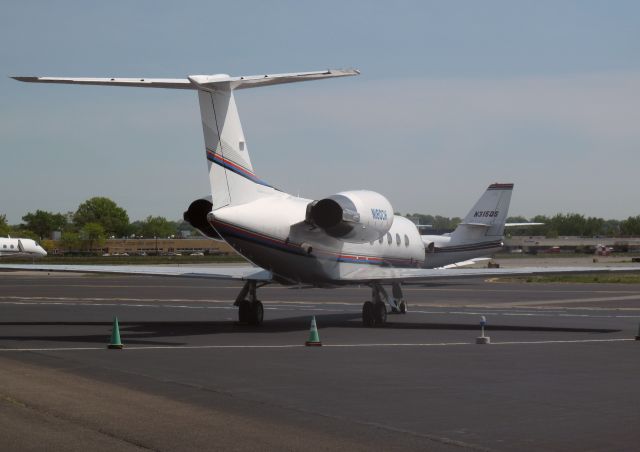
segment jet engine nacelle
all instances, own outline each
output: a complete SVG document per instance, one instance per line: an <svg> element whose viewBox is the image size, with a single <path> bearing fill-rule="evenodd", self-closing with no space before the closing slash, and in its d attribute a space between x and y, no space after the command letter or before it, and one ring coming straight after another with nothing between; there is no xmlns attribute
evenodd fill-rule
<svg viewBox="0 0 640 452"><path fill-rule="evenodd" d="M187 210L183 214L183 219L200 232L203 236L214 239L221 239L220 235L215 230L207 220L207 216L211 211L213 206L211 197L194 200L189 206Z"/></svg>
<svg viewBox="0 0 640 452"><path fill-rule="evenodd" d="M389 231L393 223L394 216L393 209L389 201L379 193L363 190L342 192L307 204L306 221L322 229L330 236L354 243L362 243L377 240Z"/></svg>

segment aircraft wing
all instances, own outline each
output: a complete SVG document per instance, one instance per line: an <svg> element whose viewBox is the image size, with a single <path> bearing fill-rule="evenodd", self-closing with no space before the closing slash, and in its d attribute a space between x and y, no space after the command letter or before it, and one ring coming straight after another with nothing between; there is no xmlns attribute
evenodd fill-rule
<svg viewBox="0 0 640 452"><path fill-rule="evenodd" d="M491 258L475 258L473 259L467 260L450 264L440 267L443 269L459 268L461 267L473 265L483 261L491 260Z"/></svg>
<svg viewBox="0 0 640 452"><path fill-rule="evenodd" d="M413 281L456 278L463 277L488 277L517 276L570 273L575 274L595 273L640 271L640 266L618 266L614 267L598 266L588 267L531 267L490 269L486 268L474 269L452 268L429 269L397 268L387 267L361 268L342 275L341 280L347 282L359 282L364 283L372 281Z"/></svg>
<svg viewBox="0 0 640 452"><path fill-rule="evenodd" d="M421 281L467 277L486 277L519 276L549 274L574 274L640 271L640 266L549 267L497 268L499 269L477 268L473 269L456 267L429 269L380 267L364 267L342 274L339 281L350 283L364 283L374 281ZM180 266L111 265L80 265L0 264L0 270L14 270L121 274L205 278L225 280L239 280L272 281L272 273L259 267L246 265L222 267Z"/></svg>
<svg viewBox="0 0 640 452"><path fill-rule="evenodd" d="M134 265L73 265L7 264L0 264L0 270L18 270L60 272L106 273L157 276L171 276L204 278L228 280L240 280L271 281L272 273L259 267L245 265L224 267L220 266L205 267L199 266L156 266Z"/></svg>

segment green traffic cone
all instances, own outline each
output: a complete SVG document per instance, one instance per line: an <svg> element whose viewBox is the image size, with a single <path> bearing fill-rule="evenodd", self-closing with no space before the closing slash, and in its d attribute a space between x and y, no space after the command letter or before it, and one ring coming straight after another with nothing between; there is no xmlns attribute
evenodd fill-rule
<svg viewBox="0 0 640 452"><path fill-rule="evenodd" d="M320 340L316 324L315 316L312 317L312 318L309 336L308 340L305 343L306 346L321 346L322 344Z"/></svg>
<svg viewBox="0 0 640 452"><path fill-rule="evenodd" d="M119 325L117 317L114 317L114 318L111 337L110 342L108 346L109 349L121 349L123 348L123 344L121 342L119 329Z"/></svg>

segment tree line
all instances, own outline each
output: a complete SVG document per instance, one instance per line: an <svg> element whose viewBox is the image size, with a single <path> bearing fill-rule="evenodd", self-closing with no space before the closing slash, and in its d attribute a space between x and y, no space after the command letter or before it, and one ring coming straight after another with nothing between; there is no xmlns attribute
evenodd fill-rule
<svg viewBox="0 0 640 452"><path fill-rule="evenodd" d="M194 228L182 221L172 221L160 216L149 216L145 219L131 222L126 210L107 197L93 197L80 204L75 212L57 213L39 210L25 214L22 218L23 223L16 225L9 225L6 220L6 216L0 214L0 236L10 235L41 240L50 238L54 231L61 231L61 244L64 249L94 249L102 246L105 239L111 237L166 238L181 235L182 231L194 232ZM621 220L588 217L576 213L560 214L552 216L538 215L533 217L513 216L508 218L507 222L520 223L533 222L544 223L544 225L512 228L506 232L511 235L555 237L559 236L608 237L631 236L640 236L640 215ZM436 215L415 213L404 215L418 225L431 225L431 230L440 233L453 230L462 220L458 217L447 217Z"/></svg>
<svg viewBox="0 0 640 452"><path fill-rule="evenodd" d="M640 236L640 215L629 217L624 220L606 219L595 217L588 217L575 213L564 214L560 213L553 216L538 215L531 218L526 218L522 216L514 216L507 218L507 223L543 223L543 225L518 227L510 229L505 232L513 236L545 236L551 238L561 236L573 236L592 237L596 236L609 237ZM462 220L458 217L445 217L413 213L405 216L419 225L431 225L433 230L440 232L454 230Z"/></svg>
<svg viewBox="0 0 640 452"><path fill-rule="evenodd" d="M25 214L22 218L23 223L16 225L8 225L5 215L0 215L0 237L9 235L40 240L50 239L54 231L61 231L60 247L67 250L90 250L102 247L107 238L166 238L180 236L183 230L193 232L193 227L182 221L172 221L160 216L149 216L143 220L131 222L126 211L109 198L101 197L94 197L80 204L75 212L57 213L41 210Z"/></svg>

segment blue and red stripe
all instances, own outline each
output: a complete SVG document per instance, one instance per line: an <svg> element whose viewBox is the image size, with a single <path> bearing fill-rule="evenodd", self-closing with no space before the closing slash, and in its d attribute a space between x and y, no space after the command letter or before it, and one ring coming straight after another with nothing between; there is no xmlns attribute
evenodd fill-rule
<svg viewBox="0 0 640 452"><path fill-rule="evenodd" d="M258 178L254 173L232 161L227 159L211 150L207 148L206 152L208 160L221 166L237 174L250 180L255 183L269 187L271 187L271 185L264 181Z"/></svg>

